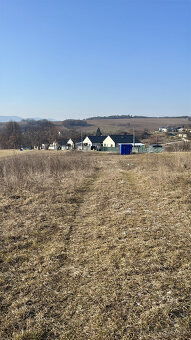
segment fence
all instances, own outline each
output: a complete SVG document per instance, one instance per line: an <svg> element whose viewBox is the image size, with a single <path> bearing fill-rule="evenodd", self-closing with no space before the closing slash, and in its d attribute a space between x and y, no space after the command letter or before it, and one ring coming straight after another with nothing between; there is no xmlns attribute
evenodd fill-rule
<svg viewBox="0 0 191 340"><path fill-rule="evenodd" d="M145 145L141 146L138 146L132 147L132 152L130 153L160 153L164 151L164 148L162 147L154 147L150 146L146 147ZM107 147L99 146L97 149L97 151L101 151L113 153L120 153L120 147ZM91 147L89 146L83 146L83 151L90 151L91 149Z"/></svg>
<svg viewBox="0 0 191 340"><path fill-rule="evenodd" d="M120 153L120 147L101 147L100 146L99 151L103 151L115 153Z"/></svg>
<svg viewBox="0 0 191 340"><path fill-rule="evenodd" d="M136 146L132 148L132 153L160 153L164 151L164 148L162 147L157 147L147 146L149 147L143 146ZM99 151L101 151L116 153L120 153L120 147L101 147L100 146Z"/></svg>
<svg viewBox="0 0 191 340"><path fill-rule="evenodd" d="M164 151L164 148L162 147L157 147L147 146L149 147L144 146L141 146L137 147L133 147L132 149L132 153L160 153Z"/></svg>

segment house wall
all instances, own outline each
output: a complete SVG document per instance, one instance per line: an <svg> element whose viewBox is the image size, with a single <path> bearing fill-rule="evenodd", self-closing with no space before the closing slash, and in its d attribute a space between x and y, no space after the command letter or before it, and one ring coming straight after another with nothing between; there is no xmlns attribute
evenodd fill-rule
<svg viewBox="0 0 191 340"><path fill-rule="evenodd" d="M168 130L168 129L164 127L160 127L162 128L159 128L159 132L167 132Z"/></svg>
<svg viewBox="0 0 191 340"><path fill-rule="evenodd" d="M74 147L74 143L71 138L70 138L67 143L68 144L69 144L73 147Z"/></svg>
<svg viewBox="0 0 191 340"><path fill-rule="evenodd" d="M48 148L50 150L57 150L57 145L51 144L50 145Z"/></svg>
<svg viewBox="0 0 191 340"><path fill-rule="evenodd" d="M53 142L53 143L49 145L48 149L51 150L57 150L58 144L57 142Z"/></svg>
<svg viewBox="0 0 191 340"><path fill-rule="evenodd" d="M183 138L187 138L187 134L181 133L179 133L178 136Z"/></svg>
<svg viewBox="0 0 191 340"><path fill-rule="evenodd" d="M103 144L103 146L106 147L115 147L115 143L110 136L108 136L104 139Z"/></svg>
<svg viewBox="0 0 191 340"><path fill-rule="evenodd" d="M92 146L92 143L88 137L87 137L83 140L83 144L87 144L88 146Z"/></svg>

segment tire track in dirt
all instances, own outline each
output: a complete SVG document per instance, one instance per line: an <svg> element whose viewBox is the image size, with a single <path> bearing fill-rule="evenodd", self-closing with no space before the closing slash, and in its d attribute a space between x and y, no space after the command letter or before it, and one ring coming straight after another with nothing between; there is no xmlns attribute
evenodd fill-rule
<svg viewBox="0 0 191 340"><path fill-rule="evenodd" d="M51 191L49 197L45 198L43 193L37 194L38 199L34 200L33 206L29 206L31 210L27 211L27 215L25 219L25 224L28 228L23 235L22 229L16 243L11 246L15 248L15 257L7 260L4 270L5 274L8 267L12 267L12 275L15 281L11 282L11 277L5 276L5 285L6 293L3 298L3 307L6 312L8 320L4 327L9 327L10 331L14 331L14 326L11 320L16 320L16 315L20 318L20 314L23 309L23 318L31 326L37 328L40 319L40 328L45 329L49 329L49 321L57 315L57 320L55 324L54 334L51 338L55 339L58 335L57 330L61 328L59 312L65 306L67 299L62 289L62 279L63 275L67 270L69 257L67 255L70 242L71 236L74 231L74 227L73 223L84 200L86 193L90 191L94 181L100 176L99 169L97 167L91 174L84 178L80 179L80 184L76 183L72 191L68 188L68 194L63 196L62 185ZM26 210L28 207L21 204L17 206L18 217L15 213L14 218L20 218L20 210ZM21 301L19 307L12 299L12 293ZM20 244L18 249L18 243L28 239L29 235L31 242L27 244ZM30 261L24 261L27 257L28 247L31 254ZM27 300L30 303L26 307ZM10 300L11 304L6 302ZM20 322L22 328L23 323ZM14 315L15 311L18 314ZM47 313L49 316L47 320ZM18 283L20 288L18 289Z"/></svg>
<svg viewBox="0 0 191 340"><path fill-rule="evenodd" d="M175 301L168 296L168 292L173 289L173 284L177 281L176 277L180 275L179 268L182 264L181 255L177 252L174 258L174 239L179 243L179 236L183 237L181 229L175 231L173 223L177 216L164 211L167 216L166 220L160 220L161 208L158 191L155 196L150 188L144 191L143 179L137 177L135 171L122 172L116 167L114 172L112 168L102 168L101 174L86 192L73 222L73 232L71 236L68 251L69 260L67 264L67 281L63 278L63 288L66 292L67 300L61 319L65 325L65 339L125 339L129 338L138 339L147 327L155 327L156 321L160 323L161 316L166 322L164 328L164 335L161 327L161 339L165 337L166 328L172 327L170 319L165 316L166 312L163 307L163 301L167 301L165 306L169 312L177 308ZM190 252L187 247L185 255L189 257ZM156 326L156 332L154 336L158 337L159 331ZM155 203L157 194L158 204ZM187 297L189 292L184 290ZM156 312L155 319L151 319ZM175 334L171 328L171 335Z"/></svg>
<svg viewBox="0 0 191 340"><path fill-rule="evenodd" d="M80 186L76 188L72 196L68 199L68 203L74 204L74 209L73 213L68 222L69 222L70 225L68 233L66 235L65 240L69 242L71 238L71 236L73 232L73 226L81 208L81 207L84 203L86 199L86 196L92 191L95 181L99 178L100 174L100 170L99 168L95 168L95 170L91 176L85 179Z"/></svg>
<svg viewBox="0 0 191 340"><path fill-rule="evenodd" d="M83 201L78 210L73 221L73 232L70 238L70 243L68 247L68 255L67 268L65 274L67 274L67 282L63 279L63 288L67 293L67 302L69 307L63 310L63 321L66 325L65 334L65 339L75 338L84 339L89 338L96 339L100 336L106 338L104 332L108 333L107 326L105 332L103 327L104 309L110 299L110 293L114 288L119 292L119 278L114 278L112 272L117 270L117 259L115 259L115 250L113 258L114 241L119 243L117 226L120 216L113 218L113 206L120 203L120 191L124 186L123 181L121 184L121 174L109 168L100 170L100 174L88 189L83 197ZM82 325L79 328L79 318ZM93 323L98 323L97 328ZM92 335L92 326L94 329ZM116 231L116 235L112 234ZM102 289L104 294L102 295ZM98 332L101 332L99 336Z"/></svg>

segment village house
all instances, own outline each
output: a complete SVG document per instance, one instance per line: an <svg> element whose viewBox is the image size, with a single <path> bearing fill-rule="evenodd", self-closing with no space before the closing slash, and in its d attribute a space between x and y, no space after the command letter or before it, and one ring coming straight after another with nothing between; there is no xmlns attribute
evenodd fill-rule
<svg viewBox="0 0 191 340"><path fill-rule="evenodd" d="M157 130L160 132L166 132L164 133L169 132L177 132L178 130L178 128L173 126L168 126L166 127L161 127Z"/></svg>
<svg viewBox="0 0 191 340"><path fill-rule="evenodd" d="M118 147L123 144L123 145L128 144L137 147L145 145L141 143L135 136L131 135L111 135L109 136L108 136L104 139L103 144L104 147Z"/></svg>
<svg viewBox="0 0 191 340"><path fill-rule="evenodd" d="M48 149L51 150L57 150L58 147L58 143L55 141L49 145Z"/></svg>
<svg viewBox="0 0 191 340"><path fill-rule="evenodd" d="M181 132L185 131L184 127L178 127L177 130L177 132Z"/></svg>
<svg viewBox="0 0 191 340"><path fill-rule="evenodd" d="M74 149L75 145L71 138L67 141L66 145L67 149L71 149L69 150Z"/></svg>
<svg viewBox="0 0 191 340"><path fill-rule="evenodd" d="M99 147L103 146L103 141L105 140L106 136L87 136L83 141L83 147L86 147L90 149L97 149L95 150L99 149Z"/></svg>
<svg viewBox="0 0 191 340"><path fill-rule="evenodd" d="M188 137L187 133L183 132L181 133L180 134L179 132L178 137L185 139L189 138Z"/></svg>
<svg viewBox="0 0 191 340"><path fill-rule="evenodd" d="M67 141L67 143L61 146L61 150L71 150L75 149L75 144L71 138Z"/></svg>
<svg viewBox="0 0 191 340"><path fill-rule="evenodd" d="M47 143L43 143L42 146L42 150L48 150L49 146L49 144Z"/></svg>
<svg viewBox="0 0 191 340"><path fill-rule="evenodd" d="M159 127L158 131L161 132L168 132L168 127Z"/></svg>

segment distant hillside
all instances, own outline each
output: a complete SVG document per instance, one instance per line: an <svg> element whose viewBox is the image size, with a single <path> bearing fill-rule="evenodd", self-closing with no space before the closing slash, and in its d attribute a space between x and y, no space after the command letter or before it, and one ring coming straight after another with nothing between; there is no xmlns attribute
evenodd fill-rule
<svg viewBox="0 0 191 340"><path fill-rule="evenodd" d="M18 122L22 120L24 118L22 118L18 116L0 116L0 122L5 122L14 121Z"/></svg>
<svg viewBox="0 0 191 340"><path fill-rule="evenodd" d="M87 118L87 120L91 120L104 119L124 119L139 118L148 118L145 116L141 116L125 115L111 115L107 116L98 116Z"/></svg>
<svg viewBox="0 0 191 340"><path fill-rule="evenodd" d="M3 122L1 123L12 121L19 122L23 120L24 121L29 121L33 120L37 121L41 120L46 119L50 121L56 121L55 119L49 118L39 118L41 117L24 118L17 116L0 116L0 122Z"/></svg>
<svg viewBox="0 0 191 340"><path fill-rule="evenodd" d="M74 129L79 132L85 134L95 134L97 129L100 128L103 135L112 134L121 134L125 132L132 134L134 129L136 131L143 131L146 129L149 131L154 131L159 129L159 127L166 126L174 126L172 127L181 126L187 126L191 124L190 118L188 118L184 117L168 117L170 118L164 117L156 118L150 117L142 118L144 117L120 118L109 118L105 119L101 118L97 119L77 120L71 122L73 123L67 121L63 122L55 122L54 124L58 127L60 131L64 128L67 129ZM85 125L87 121L88 125Z"/></svg>
<svg viewBox="0 0 191 340"><path fill-rule="evenodd" d="M87 118L87 120L96 120L100 119L98 120L105 119L133 119L137 118L139 119L146 118L150 119L148 118L160 118L158 119L163 118L189 118L189 116L172 116L156 117L152 117L137 115L111 115L109 116L98 116Z"/></svg>
<svg viewBox="0 0 191 340"><path fill-rule="evenodd" d="M69 129L79 128L82 127L87 127L92 125L90 124L85 120L82 120L78 119L80 120L74 119L69 119L65 120L62 122L63 126Z"/></svg>

